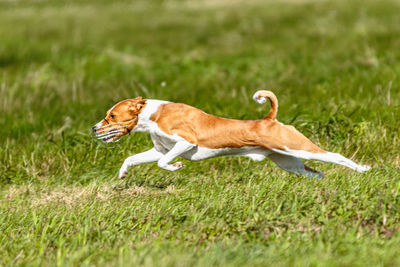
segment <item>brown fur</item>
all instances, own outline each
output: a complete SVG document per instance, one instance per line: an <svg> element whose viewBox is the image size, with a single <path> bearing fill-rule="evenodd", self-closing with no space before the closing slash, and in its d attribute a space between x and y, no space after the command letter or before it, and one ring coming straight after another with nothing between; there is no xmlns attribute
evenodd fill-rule
<svg viewBox="0 0 400 267"><path fill-rule="evenodd" d="M258 96L261 97L265 97L269 99L271 104L271 109L269 113L264 119L268 119L275 120L278 110L278 102L276 97L275 94L270 91L259 91Z"/></svg>
<svg viewBox="0 0 400 267"><path fill-rule="evenodd" d="M112 131L116 123L117 125L124 126L129 126L124 129L117 135L113 139L115 140L123 136L128 134L137 124L139 120L133 121L141 112L146 105L146 99L142 99L142 97L137 97L137 98L125 100L122 101L113 106L110 110L107 111L106 115L105 120L103 120L101 125L102 129L102 133L106 133ZM110 128L105 126L110 125Z"/></svg>
<svg viewBox="0 0 400 267"><path fill-rule="evenodd" d="M270 149L276 149L285 150L285 147L295 150L303 150L315 153L325 153L325 151L314 144L292 126L284 125L274 120L276 113L271 113L262 120L236 120L213 116L189 105L178 103L169 103L160 106L157 112L152 115L150 119L157 123L158 127L167 134L171 135L176 134L184 138L188 141L201 147L214 148L237 148L245 146L261 146ZM277 102L270 98L271 102L271 111L277 111Z"/></svg>

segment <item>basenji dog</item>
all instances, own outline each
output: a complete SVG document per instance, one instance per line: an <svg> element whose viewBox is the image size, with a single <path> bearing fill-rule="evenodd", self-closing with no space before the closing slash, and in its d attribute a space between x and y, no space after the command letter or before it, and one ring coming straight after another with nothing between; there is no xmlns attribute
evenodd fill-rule
<svg viewBox="0 0 400 267"><path fill-rule="evenodd" d="M342 165L358 172L368 171L371 167L364 165L360 165L349 159L339 154L326 151L313 143L293 127L277 121L278 102L276 96L270 91L261 90L254 93L253 100L261 105L269 99L271 106L269 114L261 120L238 120L219 117L208 114L197 108L181 103L176 103L165 101L137 98L121 101L108 110L105 118L94 126L93 130L97 138L107 143L116 141L132 132L146 132L150 134L154 147L147 151L126 158L119 172L119 177L123 178L127 175L129 167L143 163L156 162L159 167L166 170L173 171L181 169L184 165L180 162L171 163L175 158L180 157L193 161L197 161L219 156L230 156L235 155L248 157L253 160L260 161L268 157L281 168L295 174L321 178L325 175L305 165L300 159L309 160L315 160Z"/></svg>

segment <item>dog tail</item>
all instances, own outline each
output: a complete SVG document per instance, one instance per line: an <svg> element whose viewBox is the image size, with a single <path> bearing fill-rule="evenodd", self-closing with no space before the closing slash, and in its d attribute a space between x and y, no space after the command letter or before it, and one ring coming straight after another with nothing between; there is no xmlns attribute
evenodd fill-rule
<svg viewBox="0 0 400 267"><path fill-rule="evenodd" d="M268 119L275 120L278 110L278 102L277 98L273 92L264 90L258 90L253 96L253 100L258 103L261 104L265 103L267 101L267 97L269 99L271 104L271 108L269 114L263 119Z"/></svg>

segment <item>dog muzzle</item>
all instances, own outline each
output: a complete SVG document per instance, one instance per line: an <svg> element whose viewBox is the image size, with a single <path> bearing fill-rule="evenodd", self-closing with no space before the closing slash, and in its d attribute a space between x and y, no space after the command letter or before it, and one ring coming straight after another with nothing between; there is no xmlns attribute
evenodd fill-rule
<svg viewBox="0 0 400 267"><path fill-rule="evenodd" d="M137 115L134 119L118 123L109 124L107 120L105 119L104 119L108 124L98 128L95 131L95 135L97 139L102 141L106 143L115 142L119 141L122 136L129 134L137 123L138 119Z"/></svg>

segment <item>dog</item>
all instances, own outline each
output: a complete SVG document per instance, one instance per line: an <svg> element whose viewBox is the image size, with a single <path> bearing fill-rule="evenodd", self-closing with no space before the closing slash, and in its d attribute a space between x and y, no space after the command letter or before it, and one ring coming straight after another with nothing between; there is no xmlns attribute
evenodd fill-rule
<svg viewBox="0 0 400 267"><path fill-rule="evenodd" d="M269 99L271 106L270 111L265 118L257 120L238 120L219 117L208 114L197 108L181 103L147 99L140 97L119 102L106 112L106 117L92 128L97 138L106 143L114 142L133 132L146 132L150 134L154 147L147 151L126 158L119 172L119 178L124 178L127 174L130 167L138 164L156 162L160 168L171 171L176 171L185 166L180 162L171 163L175 158L180 157L193 161L203 160L219 156L228 156L235 155L248 157L255 161L261 161L267 157L284 170L299 175L303 175L311 177L323 178L324 174L305 165L300 159L309 160L315 160L342 165L361 173L368 171L371 167L364 165L360 165L339 154L326 151L316 145L292 126L277 121L278 101L275 95L271 91L261 90L254 93L253 100L261 105Z"/></svg>

